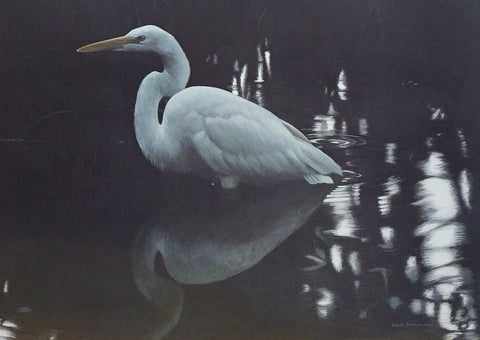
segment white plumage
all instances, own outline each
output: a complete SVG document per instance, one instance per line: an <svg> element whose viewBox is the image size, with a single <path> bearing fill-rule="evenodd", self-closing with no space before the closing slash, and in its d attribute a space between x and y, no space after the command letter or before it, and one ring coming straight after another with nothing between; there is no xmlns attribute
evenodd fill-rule
<svg viewBox="0 0 480 340"><path fill-rule="evenodd" d="M224 90L212 87L198 86L186 88L190 73L189 63L181 47L172 35L155 26L144 26L132 30L125 36L94 43L78 49L79 52L91 52L103 50L128 51L149 51L159 54L164 65L164 72L153 72L146 76L139 87L135 109L135 130L138 143L145 156L158 168L177 172L191 172L205 176L213 176L219 179L223 188L235 188L241 181L258 183L283 180L305 179L309 184L326 183L333 183L330 174L342 175L342 170L331 158L312 145L302 133L264 108ZM172 97L166 105L162 124L158 123L157 113L159 101L164 97Z"/></svg>

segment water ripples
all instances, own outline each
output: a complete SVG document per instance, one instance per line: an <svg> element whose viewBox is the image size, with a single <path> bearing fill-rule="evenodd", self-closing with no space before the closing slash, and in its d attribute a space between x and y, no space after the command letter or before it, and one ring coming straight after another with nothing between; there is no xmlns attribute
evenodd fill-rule
<svg viewBox="0 0 480 340"><path fill-rule="evenodd" d="M306 136L313 144L322 148L344 149L353 147L358 146L362 146L367 144L367 140L362 137L354 135L338 135L326 136L319 138L314 136L316 134L310 134Z"/></svg>

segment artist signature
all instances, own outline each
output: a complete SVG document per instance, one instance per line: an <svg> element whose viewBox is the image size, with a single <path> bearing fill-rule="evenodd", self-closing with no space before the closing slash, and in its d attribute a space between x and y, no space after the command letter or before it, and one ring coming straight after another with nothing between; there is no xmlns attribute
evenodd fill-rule
<svg viewBox="0 0 480 340"><path fill-rule="evenodd" d="M408 322L403 322L399 323L392 323L392 327L398 328L403 327L434 327L434 324L432 323L426 323Z"/></svg>

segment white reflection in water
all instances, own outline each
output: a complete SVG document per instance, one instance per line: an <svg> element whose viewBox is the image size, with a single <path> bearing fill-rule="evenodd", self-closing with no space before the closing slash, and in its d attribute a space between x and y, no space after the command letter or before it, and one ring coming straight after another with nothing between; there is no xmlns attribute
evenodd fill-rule
<svg viewBox="0 0 480 340"><path fill-rule="evenodd" d="M437 283L436 288L438 289L442 289L441 293L449 297L450 293L456 289L460 288L464 283L464 268L460 265L456 264L432 269L427 273L425 274L423 279L425 284L432 284ZM439 284L444 281L448 281L448 283L443 285Z"/></svg>
<svg viewBox="0 0 480 340"><path fill-rule="evenodd" d="M238 60L239 59L235 59L233 66L233 70L235 74L239 74L241 70L240 68L240 64Z"/></svg>
<svg viewBox="0 0 480 340"><path fill-rule="evenodd" d="M339 272L343 271L343 251L342 246L338 245L340 244L336 244L331 247L330 252L331 261L332 265L335 270L335 271Z"/></svg>
<svg viewBox="0 0 480 340"><path fill-rule="evenodd" d="M337 83L337 87L338 91L343 91L343 92L348 90L348 86L346 70L342 69L339 74L338 76Z"/></svg>
<svg viewBox="0 0 480 340"><path fill-rule="evenodd" d="M330 116L316 115L314 118L313 131L317 137L327 136L334 135L335 133L335 118Z"/></svg>
<svg viewBox="0 0 480 340"><path fill-rule="evenodd" d="M356 276L360 275L362 272L362 267L360 257L360 253L357 251L353 251L349 254L348 258L348 262L353 274Z"/></svg>
<svg viewBox="0 0 480 340"><path fill-rule="evenodd" d="M424 301L423 314L433 318L442 329L449 331L468 331L475 330L477 326L472 292L464 287L470 287L473 282L471 270L462 265L462 247L467 241L466 226L458 221L461 212L460 207L460 196L464 201L469 202L469 194L458 191L455 183L451 178L445 158L442 153L435 151L429 153L426 159L418 164L420 169L428 177L420 181L414 186L416 200L413 204L419 207L423 222L416 227L414 235L422 237L422 241L420 249L420 257L424 270L422 279L424 287ZM466 179L467 175L460 172L458 187L466 192L470 191L470 184ZM421 305L418 301L410 306L412 311L421 314ZM405 273L409 278L409 269L414 266L407 261ZM441 115L441 112L431 112L436 115ZM434 146L435 142L432 138L430 144ZM462 189L462 181L466 181L463 185L465 189Z"/></svg>
<svg viewBox="0 0 480 340"><path fill-rule="evenodd" d="M20 327L17 323L10 320L3 320L1 323L2 326L12 329L20 329Z"/></svg>
<svg viewBox="0 0 480 340"><path fill-rule="evenodd" d="M231 88L231 92L236 95L239 96L240 94L238 80L237 75L233 75L232 79Z"/></svg>
<svg viewBox="0 0 480 340"><path fill-rule="evenodd" d="M336 188L325 198L324 203L331 207L332 216L334 220L334 229L325 231L325 235L332 235L351 238L358 238L357 233L360 228L359 228L351 210L352 206L360 203L360 191L355 189L360 187L357 185L341 185Z"/></svg>
<svg viewBox="0 0 480 340"><path fill-rule="evenodd" d="M318 288L316 291L319 296L315 301L315 306L316 312L319 318L323 319L327 319L331 314L335 308L335 293L327 288Z"/></svg>
<svg viewBox="0 0 480 340"><path fill-rule="evenodd" d="M418 266L417 257L415 256L411 256L406 260L405 273L406 277L413 283L417 282L419 278L419 270Z"/></svg>
<svg viewBox="0 0 480 340"><path fill-rule="evenodd" d="M461 197L464 204L466 208L471 209L472 209L471 202L471 196L472 178L471 173L465 169L463 169L460 173L459 180L459 184Z"/></svg>
<svg viewBox="0 0 480 340"><path fill-rule="evenodd" d="M312 265L305 267L302 268L303 271L312 271L320 269L327 265L326 255L324 250L320 248L316 248L315 250L315 254L313 255L309 254L304 256L306 259L311 261Z"/></svg>
<svg viewBox="0 0 480 340"><path fill-rule="evenodd" d="M426 160L419 163L419 166L426 176L437 177L449 176L448 167L443 154L439 152L430 152Z"/></svg>
<svg viewBox="0 0 480 340"><path fill-rule="evenodd" d="M209 54L206 59L205 62L208 63L215 65L219 64L218 63L218 55L214 53L214 54L211 55Z"/></svg>
<svg viewBox="0 0 480 340"><path fill-rule="evenodd" d="M424 236L426 235L434 229L439 227L443 224L441 222L433 221L428 221L426 222L421 224L417 226L414 232L414 235L417 236Z"/></svg>
<svg viewBox="0 0 480 340"><path fill-rule="evenodd" d="M247 82L248 76L248 64L244 64L241 70L240 79L240 92L242 97L246 98L248 97L248 93L249 91Z"/></svg>
<svg viewBox="0 0 480 340"><path fill-rule="evenodd" d="M400 184L401 180L396 176L390 176L385 183L382 184L385 194L378 197L378 205L379 211L382 216L386 216L390 214L392 206L392 198L396 196L401 193L401 188Z"/></svg>
<svg viewBox="0 0 480 340"><path fill-rule="evenodd" d="M254 96L255 102L259 105L263 107L265 106L265 100L263 88L261 84L257 84L255 88Z"/></svg>
<svg viewBox="0 0 480 340"><path fill-rule="evenodd" d="M427 301L425 304L425 315L431 318L434 318L435 316L435 307L436 307L435 303L431 301Z"/></svg>
<svg viewBox="0 0 480 340"><path fill-rule="evenodd" d="M380 246L385 249L392 249L394 246L395 234L395 230L391 227L387 226L385 227L381 227L380 230L381 237L383 242Z"/></svg>
<svg viewBox="0 0 480 340"><path fill-rule="evenodd" d="M433 121L434 120L443 120L446 118L446 114L442 108L440 107L434 107L430 106L429 108L431 113L430 119Z"/></svg>
<svg viewBox="0 0 480 340"><path fill-rule="evenodd" d="M397 148L397 144L395 143L386 143L385 146L385 162L391 164L397 164L397 158L396 154Z"/></svg>
<svg viewBox="0 0 480 340"><path fill-rule="evenodd" d="M426 267L430 268L446 266L455 262L462 258L460 254L458 249L452 248L438 248L436 249L427 249L423 250L422 255L422 262Z"/></svg>
<svg viewBox="0 0 480 340"><path fill-rule="evenodd" d="M423 301L419 299L413 299L411 302L409 307L411 312L415 315L420 315L424 313L424 309L425 307Z"/></svg>
<svg viewBox="0 0 480 340"><path fill-rule="evenodd" d="M303 294L308 293L312 292L311 291L311 286L307 284L303 284L301 293Z"/></svg>
<svg viewBox="0 0 480 340"><path fill-rule="evenodd" d="M358 127L359 133L360 135L365 136L369 134L369 126L367 118L359 118L358 123Z"/></svg>
<svg viewBox="0 0 480 340"><path fill-rule="evenodd" d="M388 298L388 303L391 309L396 310L402 305L402 302L400 298L396 296L392 296Z"/></svg>
<svg viewBox="0 0 480 340"><path fill-rule="evenodd" d="M259 45L261 44L257 45L257 75L255 81L257 83L262 83L265 81L264 78L264 60L262 52L261 45Z"/></svg>
<svg viewBox="0 0 480 340"><path fill-rule="evenodd" d="M335 108L333 102L330 102L329 105L327 112L327 115L334 116L334 115L338 115L339 113Z"/></svg>
<svg viewBox="0 0 480 340"><path fill-rule="evenodd" d="M348 95L346 91L338 91L338 96L340 100L344 101L348 100Z"/></svg>
<svg viewBox="0 0 480 340"><path fill-rule="evenodd" d="M456 331L460 330L465 331L472 331L477 329L474 322L469 322L476 317L474 310L473 305L467 305L459 311L453 309L451 304L447 302L440 303L438 319L439 326L446 330L451 331Z"/></svg>
<svg viewBox="0 0 480 340"><path fill-rule="evenodd" d="M464 158L468 158L469 156L468 148L466 138L464 133L462 129L458 128L460 129L457 129L457 136L460 143L460 148L462 155Z"/></svg>
<svg viewBox="0 0 480 340"><path fill-rule="evenodd" d="M268 77L270 78L272 77L271 58L271 53L269 47L268 39L266 38L265 37L264 46L265 49L264 54L265 60L265 64L267 71Z"/></svg>
<svg viewBox="0 0 480 340"><path fill-rule="evenodd" d="M343 119L341 126L341 132L344 134L348 134L348 126L346 121L344 120Z"/></svg>
<svg viewBox="0 0 480 340"><path fill-rule="evenodd" d="M360 206L361 202L360 200L361 190L361 183L355 183L351 185L352 193L352 201L355 206Z"/></svg>
<svg viewBox="0 0 480 340"><path fill-rule="evenodd" d="M1 326L0 327L0 340L17 339L17 337L13 331L5 327Z"/></svg>
<svg viewBox="0 0 480 340"><path fill-rule="evenodd" d="M454 222L450 222L432 230L426 234L422 243L422 249L431 249L449 247L456 247L466 243L466 232L465 228L462 223Z"/></svg>
<svg viewBox="0 0 480 340"><path fill-rule="evenodd" d="M444 221L455 218L459 213L459 204L454 185L451 180L437 177L430 177L417 183L415 188L417 201L412 204L419 206L422 214L422 217L427 220Z"/></svg>

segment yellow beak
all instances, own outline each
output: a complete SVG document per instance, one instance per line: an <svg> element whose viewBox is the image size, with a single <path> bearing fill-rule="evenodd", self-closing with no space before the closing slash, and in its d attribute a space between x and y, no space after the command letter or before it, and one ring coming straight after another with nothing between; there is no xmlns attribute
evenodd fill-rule
<svg viewBox="0 0 480 340"><path fill-rule="evenodd" d="M96 52L101 51L118 49L123 47L129 43L135 43L138 41L134 37L122 36L97 42L86 45L77 49L77 52L85 53L88 52Z"/></svg>

